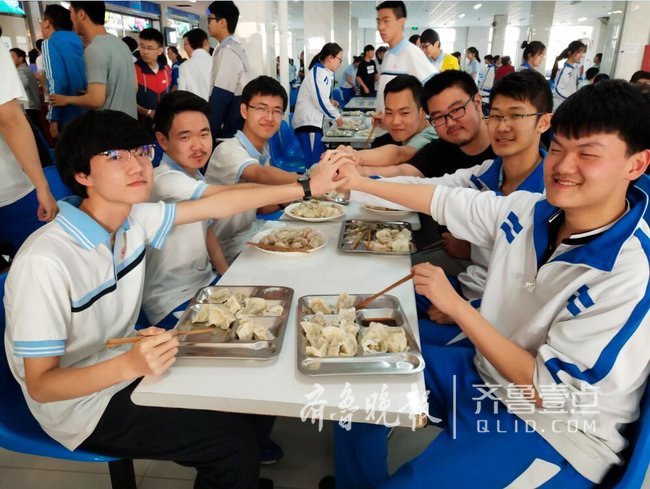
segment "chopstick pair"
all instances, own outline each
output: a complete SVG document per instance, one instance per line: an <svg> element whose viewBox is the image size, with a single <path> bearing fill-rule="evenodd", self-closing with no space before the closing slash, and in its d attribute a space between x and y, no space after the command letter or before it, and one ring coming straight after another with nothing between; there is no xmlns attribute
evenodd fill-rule
<svg viewBox="0 0 650 489"><path fill-rule="evenodd" d="M372 139L376 129L377 125L374 124L374 120L373 123L367 139L365 143L364 144L364 149L369 149L371 145Z"/></svg>
<svg viewBox="0 0 650 489"><path fill-rule="evenodd" d="M244 244L255 247L264 250L271 251L290 252L294 252L306 253L310 252L306 250L293 248L284 246L265 244L253 242L248 241Z"/></svg>
<svg viewBox="0 0 650 489"><path fill-rule="evenodd" d="M115 338L109 339L106 343L106 347L109 348L125 344L136 343L145 338L147 338L150 336L135 336L131 337L119 338ZM203 329L186 330L182 331L180 330L176 330L176 335L192 335L208 333L214 332L215 328L201 328Z"/></svg>
<svg viewBox="0 0 650 489"><path fill-rule="evenodd" d="M406 276L382 290L378 293L371 296L363 300L354 306L357 311L365 308L372 302L387 292L412 279L415 274L411 273Z"/></svg>

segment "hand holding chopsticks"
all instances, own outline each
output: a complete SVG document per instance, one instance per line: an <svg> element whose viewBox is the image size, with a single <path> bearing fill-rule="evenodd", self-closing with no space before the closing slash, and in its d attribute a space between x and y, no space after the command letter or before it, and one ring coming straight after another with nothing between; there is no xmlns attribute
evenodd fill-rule
<svg viewBox="0 0 650 489"><path fill-rule="evenodd" d="M360 302L355 306L356 310L360 310L365 308L372 302L387 292L412 279L413 277L413 273L411 273L406 276L382 290L378 293L371 296L365 299Z"/></svg>
<svg viewBox="0 0 650 489"><path fill-rule="evenodd" d="M109 348L125 344L136 343L143 339L152 337L151 336L143 335L141 336L135 336L131 337L117 338L109 339L106 343L106 347ZM201 328L203 329L186 330L182 331L177 329L175 332L176 335L191 335L209 333L213 332L216 328Z"/></svg>

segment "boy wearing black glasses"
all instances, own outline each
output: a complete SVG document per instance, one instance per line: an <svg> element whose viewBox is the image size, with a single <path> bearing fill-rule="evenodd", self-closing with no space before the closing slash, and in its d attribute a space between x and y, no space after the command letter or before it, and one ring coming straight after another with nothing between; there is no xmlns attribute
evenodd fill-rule
<svg viewBox="0 0 650 489"><path fill-rule="evenodd" d="M148 133L136 120L119 111L90 111L67 124L57 146L57 167L64 182L76 195L60 201L58 218L32 234L20 249L12 265L5 288L7 360L26 397L29 408L45 431L69 450L80 448L114 457L171 460L197 469L196 489L222 487L255 488L260 460L259 443L268 437L269 421L258 417L207 411L136 406L129 397L143 375L161 375L174 363L178 345L176 333L152 326L137 333L143 338L131 348L105 349L108 338L131 336L139 312L145 279L146 247L161 248L175 226L222 217L247 209L301 198L310 190L319 195L335 187L331 181L337 168L336 154L328 153L313 174L311 182L243 189L232 189L189 202L171 203L147 203L153 185L152 150Z"/></svg>

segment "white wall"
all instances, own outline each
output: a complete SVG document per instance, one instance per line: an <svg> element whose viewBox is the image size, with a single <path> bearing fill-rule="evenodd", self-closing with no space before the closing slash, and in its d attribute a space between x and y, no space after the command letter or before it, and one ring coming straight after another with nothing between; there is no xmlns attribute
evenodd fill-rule
<svg viewBox="0 0 650 489"><path fill-rule="evenodd" d="M26 26L25 17L7 16L2 15L0 18L0 24L3 30L2 41L8 43L10 48L19 48L23 50L27 53L34 47L34 44L30 38L28 30Z"/></svg>
<svg viewBox="0 0 650 489"><path fill-rule="evenodd" d="M627 2L627 7L618 52L615 69L613 72L615 78L619 78L628 80L634 72L641 69L645 45L650 44L650 21L650 3L646 2Z"/></svg>

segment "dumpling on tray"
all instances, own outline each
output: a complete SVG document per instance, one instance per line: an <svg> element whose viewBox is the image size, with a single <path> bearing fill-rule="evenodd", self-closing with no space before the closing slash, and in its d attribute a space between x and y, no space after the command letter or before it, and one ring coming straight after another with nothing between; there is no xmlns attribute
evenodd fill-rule
<svg viewBox="0 0 650 489"><path fill-rule="evenodd" d="M347 309L352 308L355 300L355 296L352 296L345 292L343 292L338 296L336 304L336 310L339 311L342 309Z"/></svg>
<svg viewBox="0 0 650 489"><path fill-rule="evenodd" d="M222 288L216 290L209 298L209 303L220 304L226 302L231 295L230 290L226 288Z"/></svg>
<svg viewBox="0 0 650 489"><path fill-rule="evenodd" d="M210 305L203 306L193 313L192 318L192 323L207 323L208 326L214 326L225 330L228 329L235 320L235 316L231 312L219 305L213 304L208 304Z"/></svg>
<svg viewBox="0 0 650 489"><path fill-rule="evenodd" d="M313 298L308 301L307 305L313 314L314 313L330 314L332 311L330 307L326 303L323 299L319 298Z"/></svg>
<svg viewBox="0 0 650 489"><path fill-rule="evenodd" d="M238 315L241 317L246 316L261 316L266 309L267 306L266 299L253 297L244 299L243 306Z"/></svg>
<svg viewBox="0 0 650 489"><path fill-rule="evenodd" d="M275 337L268 328L261 324L260 324L249 318L245 318L240 320L239 324L236 330L237 337L242 341L263 340L273 340Z"/></svg>

